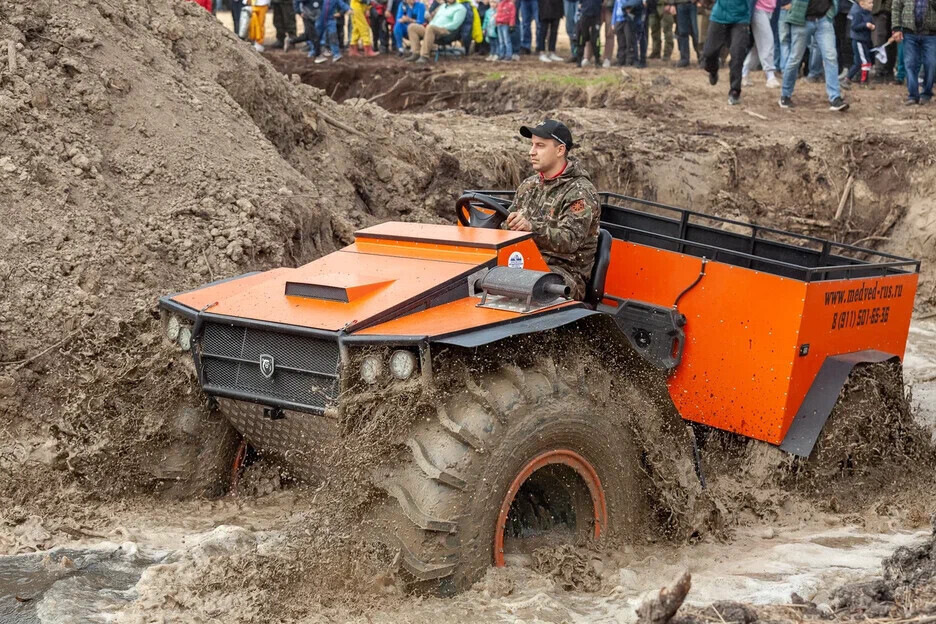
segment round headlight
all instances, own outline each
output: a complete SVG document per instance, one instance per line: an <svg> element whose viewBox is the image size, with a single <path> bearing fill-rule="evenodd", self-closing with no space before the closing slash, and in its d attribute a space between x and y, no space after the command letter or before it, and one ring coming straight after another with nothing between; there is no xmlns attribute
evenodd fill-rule
<svg viewBox="0 0 936 624"><path fill-rule="evenodd" d="M181 348L186 351L191 350L191 345L192 333L190 328L186 327L182 327L179 332L178 339L178 343Z"/></svg>
<svg viewBox="0 0 936 624"><path fill-rule="evenodd" d="M383 364L380 358L375 355L368 355L362 361L360 374L363 380L369 384L373 384L377 382L382 372Z"/></svg>
<svg viewBox="0 0 936 624"><path fill-rule="evenodd" d="M407 379L412 376L416 369L416 356L411 352L404 350L397 350L391 355L390 362L390 370L392 374L396 379L403 380Z"/></svg>
<svg viewBox="0 0 936 624"><path fill-rule="evenodd" d="M178 318L174 315L169 318L167 326L167 336L170 341L177 341L181 327L181 325Z"/></svg>

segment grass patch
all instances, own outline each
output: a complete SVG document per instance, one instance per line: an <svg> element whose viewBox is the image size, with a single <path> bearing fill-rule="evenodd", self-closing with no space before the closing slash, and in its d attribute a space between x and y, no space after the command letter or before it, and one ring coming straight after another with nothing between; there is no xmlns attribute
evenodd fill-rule
<svg viewBox="0 0 936 624"><path fill-rule="evenodd" d="M534 75L533 79L537 81L551 83L559 86L585 88L593 86L605 87L616 86L620 84L621 78L618 73L613 74L591 77L547 73Z"/></svg>
<svg viewBox="0 0 936 624"><path fill-rule="evenodd" d="M506 74L503 72L498 72L494 71L496 72L491 72L485 75L484 78L485 80L492 81L500 80L504 78Z"/></svg>

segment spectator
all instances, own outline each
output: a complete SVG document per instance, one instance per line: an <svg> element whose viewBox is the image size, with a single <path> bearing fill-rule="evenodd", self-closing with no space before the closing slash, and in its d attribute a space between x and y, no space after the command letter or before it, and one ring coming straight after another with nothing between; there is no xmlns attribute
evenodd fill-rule
<svg viewBox="0 0 936 624"><path fill-rule="evenodd" d="M852 4L852 0L838 0L838 11L835 17L834 23L840 79L847 74L852 64L853 56L852 51L852 47L849 42L850 38L848 33L850 24L848 16Z"/></svg>
<svg viewBox="0 0 936 624"><path fill-rule="evenodd" d="M874 20L875 29L872 33L872 42L875 48L886 44L891 35L892 29L892 0L875 0L872 9ZM886 63L882 63L878 62L877 72L875 79L881 82L894 81L895 54L888 54Z"/></svg>
<svg viewBox="0 0 936 624"><path fill-rule="evenodd" d="M519 0L515 3L520 14L520 25L521 29L520 36L520 48L518 52L521 54L528 54L532 51L533 35L532 25L535 21L537 25L537 35L539 30L538 0Z"/></svg>
<svg viewBox="0 0 936 624"><path fill-rule="evenodd" d="M466 5L452 0L444 0L443 4L436 8L435 12L427 26L411 23L408 30L408 36L410 44L410 53L405 60L410 62L427 63L435 42L436 37L449 35L460 28L467 16Z"/></svg>
<svg viewBox="0 0 936 624"><path fill-rule="evenodd" d="M293 0L270 0L270 9L273 15L273 22L276 33L276 42L271 46L275 49L281 49L288 50L289 42L297 37L296 26L296 17L293 4Z"/></svg>
<svg viewBox="0 0 936 624"><path fill-rule="evenodd" d="M539 60L545 62L562 61L563 59L556 54L556 44L558 35L559 23L563 16L564 7L563 0L538 0L538 9L539 21L537 25L537 51L540 55Z"/></svg>
<svg viewBox="0 0 936 624"><path fill-rule="evenodd" d="M193 0L198 4L210 13L214 13L213 6L213 0Z"/></svg>
<svg viewBox="0 0 936 624"><path fill-rule="evenodd" d="M709 74L710 85L717 85L721 50L726 44L730 51L729 95L728 100L730 105L737 105L740 100L742 84L742 70L747 46L750 36L751 6L747 0L716 0L710 18L710 22L702 58L704 68Z"/></svg>
<svg viewBox="0 0 936 624"><path fill-rule="evenodd" d="M389 53L389 32L388 25L393 23L393 15L389 13L388 0L372 0L370 10L370 26L371 30L373 51L383 53Z"/></svg>
<svg viewBox="0 0 936 624"><path fill-rule="evenodd" d="M252 8L248 39L254 42L255 49L259 52L264 51L265 27L266 14L269 8L270 0L248 0Z"/></svg>
<svg viewBox="0 0 936 624"><path fill-rule="evenodd" d="M291 42L294 44L304 41L308 42L308 55L311 59L320 55L320 34L317 30L316 25L321 14L321 0L296 0L296 6L294 7L302 19L304 28L302 37L298 37Z"/></svg>
<svg viewBox="0 0 936 624"><path fill-rule="evenodd" d="M497 59L504 61L513 61L513 53L510 29L516 26L517 16L516 6L513 0L498 0L495 19L497 34Z"/></svg>
<svg viewBox="0 0 936 624"><path fill-rule="evenodd" d="M563 0L566 32L570 43L571 58L575 58L576 54L575 47L575 34L576 16L578 8L578 0Z"/></svg>
<svg viewBox="0 0 936 624"><path fill-rule="evenodd" d="M476 49L483 44L484 38L482 19L479 7L474 4L474 0L460 0L458 1L466 6L466 19L469 27L467 29L465 23L462 24L460 41L462 44L464 55L468 56L474 43Z"/></svg>
<svg viewBox="0 0 936 624"><path fill-rule="evenodd" d="M638 65L640 61L640 40L639 33L643 33L643 0L615 0L612 22L617 39L617 64L623 66Z"/></svg>
<svg viewBox="0 0 936 624"><path fill-rule="evenodd" d="M379 54L372 49L372 43L371 29L367 17L371 0L350 0L352 31L348 51L351 56L359 56L359 45L363 44L363 51L366 56L374 56Z"/></svg>
<svg viewBox="0 0 936 624"><path fill-rule="evenodd" d="M671 60L673 49L675 19L674 14L667 10L662 0L658 0L652 10L648 4L648 14L647 18L650 31L650 37L652 46L649 58L667 61ZM661 50L661 38L663 45Z"/></svg>
<svg viewBox="0 0 936 624"><path fill-rule="evenodd" d="M872 4L871 0L861 0L853 3L847 18L850 22L850 32L852 44L853 63L848 73L846 80L853 81L858 78L861 84L867 85L872 64L873 58L871 51L872 32L875 28L871 11Z"/></svg>
<svg viewBox="0 0 936 624"><path fill-rule="evenodd" d="M906 77L905 64L903 54L904 43L902 41L897 44L897 52L896 69L895 82L900 85L903 85Z"/></svg>
<svg viewBox="0 0 936 624"><path fill-rule="evenodd" d="M893 0L891 20L894 28L893 41L903 42L903 53L908 93L907 104L925 104L933 98L933 87L936 76L936 6L926 0ZM924 79L921 95L919 85L919 75L922 64Z"/></svg>
<svg viewBox="0 0 936 624"><path fill-rule="evenodd" d="M403 45L403 41L407 34L410 24L425 24L425 4L419 0L403 0L398 6L393 33L394 40L399 54L403 55L405 53Z"/></svg>
<svg viewBox="0 0 936 624"><path fill-rule="evenodd" d="M244 5L243 0L231 0L231 13L235 35L240 36L239 34L240 22L242 9Z"/></svg>
<svg viewBox="0 0 936 624"><path fill-rule="evenodd" d="M614 56L615 43L615 39L613 23L613 13L615 0L602 0L601 11L601 22L604 26L605 44L604 58L602 66L606 68L611 66L611 60Z"/></svg>
<svg viewBox="0 0 936 624"><path fill-rule="evenodd" d="M753 31L754 43L744 61L742 69L742 86L751 86L748 76L752 67L760 63L765 73L766 79L766 87L771 88L779 88L780 84L775 77L774 54L774 38L771 23L771 18L776 8L776 0L756 0L751 17L751 30Z"/></svg>
<svg viewBox="0 0 936 624"><path fill-rule="evenodd" d="M343 0L322 0L322 8L316 28L321 37L320 41L327 44L330 48L332 63L341 60L338 16L350 13L350 6ZM327 58L323 53L313 62L318 63L326 62Z"/></svg>
<svg viewBox="0 0 936 624"><path fill-rule="evenodd" d="M691 36L693 49L698 53L698 38L697 7L694 0L666 0L666 10L675 16L676 26L676 35L680 58L676 65L681 68L690 66L690 52L689 41Z"/></svg>
<svg viewBox="0 0 936 624"><path fill-rule="evenodd" d="M827 96L830 103L829 110L846 111L849 105L842 99L838 77L833 20L838 8L832 0L791 0L787 14L783 18L789 26L790 42L790 53L783 71L782 89L779 104L781 108L793 108L792 96L799 68L810 36L815 36L823 61Z"/></svg>
<svg viewBox="0 0 936 624"><path fill-rule="evenodd" d="M599 29L601 22L601 12L602 0L579 0L579 10L576 20L576 40L574 61L582 67L586 67L589 63L588 55L592 56L594 63L598 66L600 55L600 36Z"/></svg>
<svg viewBox="0 0 936 624"><path fill-rule="evenodd" d="M498 0L491 0L491 3L485 12L483 28L485 39L489 46L490 52L485 60L490 62L498 59L499 49L498 36L496 18Z"/></svg>

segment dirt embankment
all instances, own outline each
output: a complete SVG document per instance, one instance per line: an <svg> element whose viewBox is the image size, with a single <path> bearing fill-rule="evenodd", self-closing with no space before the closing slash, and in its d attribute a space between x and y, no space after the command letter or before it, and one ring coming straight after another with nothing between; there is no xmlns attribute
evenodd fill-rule
<svg viewBox="0 0 936 624"><path fill-rule="evenodd" d="M0 497L15 505L58 499L63 488L72 492L70 500L151 492L158 486L152 472L166 443L181 435L175 416L179 402L194 391L186 375L176 373L181 361L161 346L154 304L158 296L247 271L302 263L350 242L354 229L387 218L439 221L435 206L450 206L459 188L508 184L501 170L466 169L436 145L436 137L410 120L398 119L377 107L338 106L317 89L290 82L194 3L90 0L77 3L0 1L0 223L0 440L0 472L17 477L0 479Z"/></svg>

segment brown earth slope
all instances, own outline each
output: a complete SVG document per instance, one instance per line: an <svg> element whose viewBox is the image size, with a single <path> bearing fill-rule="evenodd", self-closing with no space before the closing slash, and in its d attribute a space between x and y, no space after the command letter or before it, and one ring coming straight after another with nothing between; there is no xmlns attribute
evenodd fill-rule
<svg viewBox="0 0 936 624"><path fill-rule="evenodd" d="M471 177L412 121L397 119L377 107L339 106L312 87L292 83L194 3L93 0L25 3L0 0L0 359L0 471L17 477L0 479L0 498L15 504L58 496L57 484L74 486L81 495L108 496L152 490L161 447L174 435L168 424L181 397L191 392L186 376L172 373L178 362L160 346L155 301L159 296L246 271L302 263L350 242L353 229L385 218L439 220L426 206L450 205L457 189L475 184L496 185L507 182L496 170Z"/></svg>

